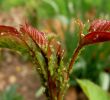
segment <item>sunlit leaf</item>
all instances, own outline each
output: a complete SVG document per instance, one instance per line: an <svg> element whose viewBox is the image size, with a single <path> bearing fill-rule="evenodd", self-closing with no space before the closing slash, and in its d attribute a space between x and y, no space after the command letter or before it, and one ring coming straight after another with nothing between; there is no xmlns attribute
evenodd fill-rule
<svg viewBox="0 0 110 100"><path fill-rule="evenodd" d="M98 86L90 81L88 80L80 80L78 79L77 81L80 86L82 89L84 93L85 93L89 100L110 100L110 95L108 94Z"/></svg>

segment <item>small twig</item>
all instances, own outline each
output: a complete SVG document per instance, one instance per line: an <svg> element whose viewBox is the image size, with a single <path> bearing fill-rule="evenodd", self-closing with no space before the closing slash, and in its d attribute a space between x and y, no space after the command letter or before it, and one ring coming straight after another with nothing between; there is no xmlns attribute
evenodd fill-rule
<svg viewBox="0 0 110 100"><path fill-rule="evenodd" d="M76 49L74 53L73 54L72 58L69 65L68 73L71 73L72 68L75 61L78 55L80 50L81 50L82 46L80 44Z"/></svg>
<svg viewBox="0 0 110 100"><path fill-rule="evenodd" d="M68 74L70 74L74 63L78 55L80 50L82 47L81 43L82 41L82 37L83 39L82 35L85 35L83 33L84 25L81 20L77 19L79 20L76 20L77 24L78 24L80 29L79 36L79 44L74 53L73 54L72 58L69 65Z"/></svg>

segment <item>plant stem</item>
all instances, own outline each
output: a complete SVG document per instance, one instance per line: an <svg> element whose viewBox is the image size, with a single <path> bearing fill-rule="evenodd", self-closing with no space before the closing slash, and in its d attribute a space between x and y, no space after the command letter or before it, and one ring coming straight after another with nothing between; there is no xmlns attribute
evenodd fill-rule
<svg viewBox="0 0 110 100"><path fill-rule="evenodd" d="M78 55L80 50L81 50L82 46L80 44L76 49L74 53L73 54L72 58L69 65L68 73L71 73L72 68L75 61Z"/></svg>
<svg viewBox="0 0 110 100"><path fill-rule="evenodd" d="M60 90L58 97L57 95L57 100L63 100L64 99L64 95L63 92L62 94Z"/></svg>

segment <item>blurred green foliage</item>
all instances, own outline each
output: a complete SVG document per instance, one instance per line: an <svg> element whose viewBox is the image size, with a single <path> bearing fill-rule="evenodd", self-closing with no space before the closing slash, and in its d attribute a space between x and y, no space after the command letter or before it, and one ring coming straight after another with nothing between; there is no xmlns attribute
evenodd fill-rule
<svg viewBox="0 0 110 100"><path fill-rule="evenodd" d="M0 0L0 6L1 10L2 10L6 11L11 9L12 7L16 7L22 5L27 1L25 0Z"/></svg>
<svg viewBox="0 0 110 100"><path fill-rule="evenodd" d="M88 98L88 100L109 100L110 98L110 96L98 86L90 81L88 80L80 80L78 79L77 81L80 86L81 87L83 91L86 95Z"/></svg>
<svg viewBox="0 0 110 100"><path fill-rule="evenodd" d="M83 20L84 20L86 15L85 15L87 12L94 13L95 10L96 14L94 17L96 18L96 16L100 16L101 13L108 14L109 14L110 7L109 6L110 1L108 0L96 0L98 1L90 0L65 0L66 1L62 0L39 0L41 1L40 3L40 7L39 5L38 10L39 16L44 18L45 15L45 18L56 17L54 16L59 15L67 17L69 19L71 19L71 17L77 17L82 19Z"/></svg>
<svg viewBox="0 0 110 100"><path fill-rule="evenodd" d="M6 90L5 90L1 93L0 94L0 100L24 100L22 95L17 92L17 86L15 85L14 85L7 87Z"/></svg>

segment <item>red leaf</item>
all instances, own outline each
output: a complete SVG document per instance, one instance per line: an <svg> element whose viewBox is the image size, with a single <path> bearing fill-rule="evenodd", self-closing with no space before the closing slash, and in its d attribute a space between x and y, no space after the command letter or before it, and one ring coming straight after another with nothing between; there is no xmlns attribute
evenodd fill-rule
<svg viewBox="0 0 110 100"><path fill-rule="evenodd" d="M110 41L110 32L93 32L88 34L82 39L81 45L82 44L83 45L87 45L101 42Z"/></svg>
<svg viewBox="0 0 110 100"><path fill-rule="evenodd" d="M100 20L97 20L93 21L89 29L89 32L93 32L98 31L99 32L106 31L110 31L110 21L104 20L98 19Z"/></svg>
<svg viewBox="0 0 110 100"><path fill-rule="evenodd" d="M86 35L82 38L81 45L87 45L101 42L110 41L110 21L104 20L97 20L93 21L93 22L90 27L89 30L89 34Z"/></svg>
<svg viewBox="0 0 110 100"><path fill-rule="evenodd" d="M25 24L21 26L20 30L22 30L20 31L26 33L39 45L44 45L48 42L47 41L45 37L45 34L42 32L40 32L36 29L29 25L30 24L25 23Z"/></svg>
<svg viewBox="0 0 110 100"><path fill-rule="evenodd" d="M15 36L19 35L19 33L16 28L9 26L0 25L0 35L10 34L13 35L17 35Z"/></svg>

